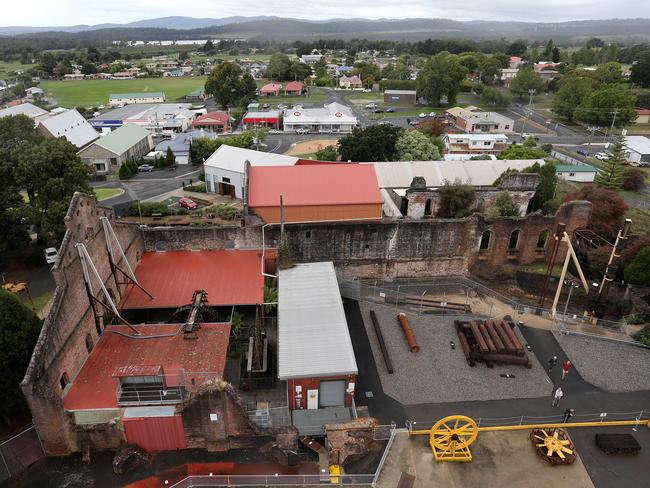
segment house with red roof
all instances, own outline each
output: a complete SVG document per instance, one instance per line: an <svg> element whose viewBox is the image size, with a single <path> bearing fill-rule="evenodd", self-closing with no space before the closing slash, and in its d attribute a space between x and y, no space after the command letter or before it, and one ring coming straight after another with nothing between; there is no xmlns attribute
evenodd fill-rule
<svg viewBox="0 0 650 488"><path fill-rule="evenodd" d="M344 75L339 78L339 88L349 89L362 88L362 81L360 77L356 75L349 77Z"/></svg>
<svg viewBox="0 0 650 488"><path fill-rule="evenodd" d="M224 112L210 112L198 117L192 122L192 126L196 129L202 129L211 132L222 133L231 131L230 116Z"/></svg>
<svg viewBox="0 0 650 488"><path fill-rule="evenodd" d="M382 199L374 168L370 165L333 163L329 164L285 166L248 166L248 207L267 223L279 223L281 211L280 200L282 194L284 222L347 221L382 220Z"/></svg>
<svg viewBox="0 0 650 488"><path fill-rule="evenodd" d="M300 81L293 81L286 84L284 91L285 91L285 95L302 95L304 91L304 84Z"/></svg>
<svg viewBox="0 0 650 488"><path fill-rule="evenodd" d="M636 124L649 124L650 122L650 109L646 108L634 108L635 112L637 113L637 117L635 121Z"/></svg>
<svg viewBox="0 0 650 488"><path fill-rule="evenodd" d="M282 88L281 84L274 83L271 83L264 85L259 91L260 96L278 96Z"/></svg>

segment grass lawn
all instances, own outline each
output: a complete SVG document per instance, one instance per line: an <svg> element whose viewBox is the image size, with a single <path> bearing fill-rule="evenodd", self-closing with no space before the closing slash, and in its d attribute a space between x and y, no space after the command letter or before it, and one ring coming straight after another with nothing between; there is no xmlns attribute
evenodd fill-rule
<svg viewBox="0 0 650 488"><path fill-rule="evenodd" d="M113 197L122 193L122 190L118 188L94 188L93 190L95 195L99 201L107 199Z"/></svg>
<svg viewBox="0 0 650 488"><path fill-rule="evenodd" d="M34 66L33 64L22 64L18 61L4 62L6 61L0 61L0 79L4 75L11 71L21 70L23 71L30 68Z"/></svg>
<svg viewBox="0 0 650 488"><path fill-rule="evenodd" d="M650 235L650 213L635 207L630 207L626 212L625 217L632 219L632 232L637 235L644 236Z"/></svg>
<svg viewBox="0 0 650 488"><path fill-rule="evenodd" d="M383 94L378 92L366 93L362 91L349 91L342 97L351 103L355 103L355 100L365 101L368 100L379 100L383 101Z"/></svg>
<svg viewBox="0 0 650 488"><path fill-rule="evenodd" d="M51 299L53 295L53 292L48 292L40 296L36 297L33 298L34 306L36 308L37 312L40 312ZM29 305L26 301L25 303L29 306Z"/></svg>
<svg viewBox="0 0 650 488"><path fill-rule="evenodd" d="M317 159L315 151L314 153L307 153L293 156L301 159Z"/></svg>
<svg viewBox="0 0 650 488"><path fill-rule="evenodd" d="M94 80L72 81L43 81L40 86L57 101L59 106L68 108L77 107L95 107L99 105L107 105L110 93L147 92L154 92L161 91L165 93L168 102L172 102L194 90L202 87L205 83L206 77L182 77L170 78L148 78L128 80Z"/></svg>

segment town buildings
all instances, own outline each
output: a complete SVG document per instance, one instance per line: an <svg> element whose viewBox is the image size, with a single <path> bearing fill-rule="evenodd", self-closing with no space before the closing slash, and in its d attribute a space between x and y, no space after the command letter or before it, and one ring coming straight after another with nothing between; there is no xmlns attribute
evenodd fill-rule
<svg viewBox="0 0 650 488"><path fill-rule="evenodd" d="M446 133L443 138L447 149L447 154L463 154L472 155L497 154L505 150L508 144L508 138L503 134L456 134Z"/></svg>
<svg viewBox="0 0 650 488"><path fill-rule="evenodd" d="M338 83L339 87L345 89L359 89L363 87L362 81L360 77L356 75L350 76L343 75L339 78Z"/></svg>
<svg viewBox="0 0 650 488"><path fill-rule="evenodd" d="M321 108L288 109L284 111L283 123L283 127L286 132L295 132L301 130L306 130L317 133L349 133L357 124L357 119L350 108L336 102L325 105Z"/></svg>
<svg viewBox="0 0 650 488"><path fill-rule="evenodd" d="M558 177L568 181L589 183L593 182L598 171L597 168L587 164L582 164L578 165L556 165L556 173Z"/></svg>
<svg viewBox="0 0 650 488"><path fill-rule="evenodd" d="M280 129L281 113L279 110L260 111L253 111L249 110L241 119L245 129L256 128L256 127L263 128Z"/></svg>
<svg viewBox="0 0 650 488"><path fill-rule="evenodd" d="M88 120L97 131L104 131L113 130L127 124L134 124L161 135L164 130L167 134L182 132L188 129L196 116L196 112L192 111L190 103L162 104L149 103L128 105L111 110Z"/></svg>
<svg viewBox="0 0 650 488"><path fill-rule="evenodd" d="M81 116L77 110L65 110L62 112L45 118L39 122L38 129L47 137L56 138L63 137L79 149L83 148L92 142L98 139L99 135L89 123Z"/></svg>
<svg viewBox="0 0 650 488"><path fill-rule="evenodd" d="M625 136L625 153L627 161L634 165L643 166L650 166L650 138L643 136Z"/></svg>
<svg viewBox="0 0 650 488"><path fill-rule="evenodd" d="M167 100L163 92L143 92L141 93L125 93L111 94L109 97L109 105L113 107L122 105L133 104L140 104L163 103Z"/></svg>
<svg viewBox="0 0 650 488"><path fill-rule="evenodd" d="M514 120L496 112L483 112L476 107L469 107L465 108L455 107L445 111L449 121L458 128L469 133L510 133L514 132Z"/></svg>
<svg viewBox="0 0 650 488"><path fill-rule="evenodd" d="M384 103L388 103L402 105L415 105L417 101L417 95L415 90L384 90Z"/></svg>
<svg viewBox="0 0 650 488"><path fill-rule="evenodd" d="M78 153L83 163L93 167L96 173L101 174L113 173L118 171L121 164L128 160L136 160L144 156L152 150L154 146L151 133L144 128L135 124L126 124L92 142Z"/></svg>
<svg viewBox="0 0 650 488"><path fill-rule="evenodd" d="M176 164L187 164L191 163L190 158L190 144L194 139L208 138L212 139L217 137L216 132L201 130L194 130L171 135L171 139L166 139L158 143L155 147L155 151L159 157L164 157L164 156L168 149L171 149L175 157ZM195 162L200 164L200 161Z"/></svg>
<svg viewBox="0 0 650 488"><path fill-rule="evenodd" d="M192 121L192 127L196 129L201 129L207 131L219 133L230 132L231 130L230 117L228 113L222 112L209 112L198 117Z"/></svg>

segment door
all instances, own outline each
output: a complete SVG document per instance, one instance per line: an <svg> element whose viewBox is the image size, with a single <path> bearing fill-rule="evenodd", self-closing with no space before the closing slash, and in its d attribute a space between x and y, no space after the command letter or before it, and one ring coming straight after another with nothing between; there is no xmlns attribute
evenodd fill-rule
<svg viewBox="0 0 650 488"><path fill-rule="evenodd" d="M318 403L319 391L316 389L311 389L307 390L307 408L310 409L318 409Z"/></svg>
<svg viewBox="0 0 650 488"><path fill-rule="evenodd" d="M344 406L345 402L345 380L335 380L331 381L320 381L320 407Z"/></svg>

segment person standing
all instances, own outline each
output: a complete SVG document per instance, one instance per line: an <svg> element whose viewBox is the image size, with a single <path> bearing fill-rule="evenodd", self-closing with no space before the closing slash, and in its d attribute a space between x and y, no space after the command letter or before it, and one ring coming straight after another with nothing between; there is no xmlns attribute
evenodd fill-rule
<svg viewBox="0 0 650 488"><path fill-rule="evenodd" d="M556 366L558 361L557 356L553 356L548 362L548 370L549 374L551 373L552 369Z"/></svg>
<svg viewBox="0 0 650 488"><path fill-rule="evenodd" d="M565 410L564 415L562 422L566 424L573 415L574 414L574 410L575 409L569 408Z"/></svg>
<svg viewBox="0 0 650 488"><path fill-rule="evenodd" d="M569 372L572 366L570 361L568 360L562 363L562 380L564 380L566 376Z"/></svg>
<svg viewBox="0 0 650 488"><path fill-rule="evenodd" d="M558 387L555 392L553 402L552 401L552 406L557 407L559 406L560 400L561 400L563 396L563 392L561 388L562 387Z"/></svg>

